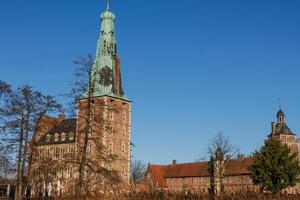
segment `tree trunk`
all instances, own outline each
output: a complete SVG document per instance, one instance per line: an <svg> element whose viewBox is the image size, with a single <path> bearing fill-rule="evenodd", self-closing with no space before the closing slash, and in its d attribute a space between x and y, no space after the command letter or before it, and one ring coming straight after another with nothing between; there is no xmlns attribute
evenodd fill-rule
<svg viewBox="0 0 300 200"><path fill-rule="evenodd" d="M19 141L19 147L17 167L17 182L15 194L15 200L21 200L22 198L22 174L21 170L22 154L23 139L24 129L23 131L24 120L23 113L20 126Z"/></svg>
<svg viewBox="0 0 300 200"><path fill-rule="evenodd" d="M23 189L23 186L25 186L25 180L26 176L25 175L25 167L27 159L26 160L27 156L28 146L29 130L30 132L29 127L30 119L29 112L28 112L26 117L25 132L25 142L23 150L23 156L21 172L21 184ZM27 187L24 187L25 188Z"/></svg>
<svg viewBox="0 0 300 200"><path fill-rule="evenodd" d="M85 167L86 161L86 159L88 140L90 130L91 112L91 84L90 86L91 81L91 77L89 75L89 82L88 97L87 102L88 100L87 111L86 122L86 126L84 136L84 142L82 152L82 156L79 168L79 191L81 194L81 192L83 188L83 179Z"/></svg>

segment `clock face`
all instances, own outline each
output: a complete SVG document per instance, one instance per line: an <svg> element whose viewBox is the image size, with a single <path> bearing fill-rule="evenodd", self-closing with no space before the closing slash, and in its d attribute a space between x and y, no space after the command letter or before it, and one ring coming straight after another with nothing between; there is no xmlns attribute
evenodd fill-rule
<svg viewBox="0 0 300 200"><path fill-rule="evenodd" d="M113 74L112 69L111 69L107 66L106 66L100 70L100 84L105 85L103 86L108 86L112 84L112 76Z"/></svg>

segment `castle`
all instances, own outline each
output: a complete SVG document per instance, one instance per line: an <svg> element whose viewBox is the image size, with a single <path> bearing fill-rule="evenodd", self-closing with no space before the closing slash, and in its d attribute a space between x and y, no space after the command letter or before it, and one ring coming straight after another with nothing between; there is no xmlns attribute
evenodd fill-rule
<svg viewBox="0 0 300 200"><path fill-rule="evenodd" d="M32 187L30 192L34 195L55 196L60 196L66 193L72 193L76 187L75 183L80 177L80 170L84 171L82 181L90 180L86 187L90 190L95 191L99 190L99 182L105 187L110 183L103 181L109 178L110 172L115 172L117 176L121 177L121 182L125 184L129 184L130 178L130 165L131 153L130 149L131 139L131 102L127 97L122 89L120 67L120 59L118 55L115 28L115 16L108 7L101 15L101 24L100 37L98 41L97 48L96 57L89 76L89 85L86 92L77 102L77 111L76 118L72 119L65 119L64 115L59 115L58 117L42 116L37 125L31 144L31 148L32 156L29 168L29 182ZM86 163L79 163L83 158Z"/></svg>
<svg viewBox="0 0 300 200"><path fill-rule="evenodd" d="M92 166L96 166L97 168L83 166L85 179L91 179L88 190L98 190L95 178L101 179L105 187L108 183L104 181L105 175L98 176L96 172L100 169L105 172L115 171L121 179L124 184L130 184L131 134L131 102L125 94L122 87L120 67L120 59L118 55L114 24L116 16L108 9L101 14L101 25L100 36L97 47L96 58L92 68L87 90L77 102L78 108L76 118L66 119L63 114L56 117L42 116L38 123L32 140L31 147L32 156L29 168L29 182L32 187L30 192L34 195L39 194L46 196L59 196L72 192L76 186L74 184L79 177L82 166L76 162L84 149L85 159ZM208 171L209 162L183 163L179 164L175 161L169 165L161 165L149 164L145 177L146 182L157 188L174 191L181 191L185 189L208 192L212 185L218 190L221 181ZM225 190L231 191L247 189L258 189L251 182L248 168L253 162L250 156L229 160L224 169L224 184ZM277 114L277 123L272 123L272 131L268 137L278 140L290 147L294 153L299 154L298 141L295 134L286 126L284 113L281 109ZM290 189L296 192L300 187L297 186Z"/></svg>

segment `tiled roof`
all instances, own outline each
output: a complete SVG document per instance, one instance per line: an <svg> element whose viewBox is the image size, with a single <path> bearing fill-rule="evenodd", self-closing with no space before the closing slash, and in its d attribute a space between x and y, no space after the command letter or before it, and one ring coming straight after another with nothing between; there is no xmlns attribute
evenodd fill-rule
<svg viewBox="0 0 300 200"><path fill-rule="evenodd" d="M168 165L167 167L166 178L185 177L207 176L209 176L208 169L208 162L197 162L193 163L187 163Z"/></svg>
<svg viewBox="0 0 300 200"><path fill-rule="evenodd" d="M76 119L66 119L58 123L52 128L42 136L38 142L40 145L47 144L56 144L71 143L75 142L76 124ZM63 142L61 139L61 135L62 133L66 133L66 138ZM73 134L73 139L69 139L69 135L68 134L72 132ZM55 141L55 135L58 134L58 139L59 140ZM50 135L50 140L51 141L47 142L47 136Z"/></svg>
<svg viewBox="0 0 300 200"><path fill-rule="evenodd" d="M161 187L167 187L166 178L175 178L198 177L209 177L208 166L208 162L195 162L193 163L187 163L167 165L155 165L149 164L148 168L148 172L150 172L153 180ZM246 175L250 173L248 169L251 165L253 161L252 158L242 158L231 160L225 165L225 176Z"/></svg>
<svg viewBox="0 0 300 200"><path fill-rule="evenodd" d="M252 164L253 163L253 159L249 157L245 157L247 158L243 158L231 160L225 165L225 174L223 175L227 176L238 175L242 175L249 174L249 168Z"/></svg>

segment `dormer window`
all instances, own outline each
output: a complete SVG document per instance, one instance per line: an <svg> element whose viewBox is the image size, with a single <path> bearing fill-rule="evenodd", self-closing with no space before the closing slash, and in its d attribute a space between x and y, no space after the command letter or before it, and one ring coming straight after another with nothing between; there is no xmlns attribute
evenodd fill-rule
<svg viewBox="0 0 300 200"><path fill-rule="evenodd" d="M46 142L49 143L51 139L51 135L49 134L47 134L46 137Z"/></svg>
<svg viewBox="0 0 300 200"><path fill-rule="evenodd" d="M74 132L70 132L69 135L69 140L73 140L74 138Z"/></svg>
<svg viewBox="0 0 300 200"><path fill-rule="evenodd" d="M66 139L66 133L63 132L61 135L61 141L65 141Z"/></svg>
<svg viewBox="0 0 300 200"><path fill-rule="evenodd" d="M55 135L54 141L57 142L58 141L59 135L57 132Z"/></svg>

